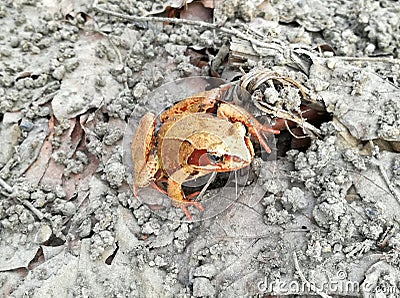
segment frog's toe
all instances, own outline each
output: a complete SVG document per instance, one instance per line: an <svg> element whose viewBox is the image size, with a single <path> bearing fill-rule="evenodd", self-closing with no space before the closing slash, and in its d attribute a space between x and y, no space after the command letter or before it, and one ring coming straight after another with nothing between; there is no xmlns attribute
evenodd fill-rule
<svg viewBox="0 0 400 298"><path fill-rule="evenodd" d="M138 187L135 183L133 186L133 194L136 199L138 196Z"/></svg>
<svg viewBox="0 0 400 298"><path fill-rule="evenodd" d="M204 209L200 202L193 201L183 201L182 203L181 201L181 206L180 206L182 210L186 216L186 218L190 221L192 221L192 217L188 209L186 208L191 205L192 205L196 207L201 211L204 211Z"/></svg>

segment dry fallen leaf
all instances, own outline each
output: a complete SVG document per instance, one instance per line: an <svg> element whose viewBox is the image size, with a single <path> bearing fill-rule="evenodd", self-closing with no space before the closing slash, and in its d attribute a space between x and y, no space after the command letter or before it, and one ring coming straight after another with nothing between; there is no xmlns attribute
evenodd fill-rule
<svg viewBox="0 0 400 298"><path fill-rule="evenodd" d="M181 10L180 14L180 18L183 19L187 19L201 21L211 21L212 19L212 10L213 9L204 7L201 3L197 2L193 2L193 3L188 4L185 8Z"/></svg>
<svg viewBox="0 0 400 298"><path fill-rule="evenodd" d="M78 194L78 197L82 193L83 196L88 190L88 184L91 178L96 171L98 167L99 163L98 159L92 154L88 153L88 165L86 165L82 173L76 174L71 174L68 178L64 177L63 188L66 194L66 200L69 200Z"/></svg>
<svg viewBox="0 0 400 298"><path fill-rule="evenodd" d="M156 15L163 14L169 17L173 18L178 17L184 19L196 20L203 21L212 21L212 16L213 8L216 6L216 1L212 0L203 0L199 2L191 0L170 0L164 4L164 5L149 13L149 15ZM224 2L219 0L217 2Z"/></svg>
<svg viewBox="0 0 400 298"><path fill-rule="evenodd" d="M41 250L40 246L33 246L32 248L28 249L24 249L20 248L7 260L2 260L1 263L0 268L0 272L15 270L21 268L28 268L28 267L33 261L37 255L38 254L38 250Z"/></svg>
<svg viewBox="0 0 400 298"><path fill-rule="evenodd" d="M39 185L38 184L47 170L50 158L53 151L52 145L50 141L54 134L54 117L52 116L48 122L48 126L49 134L46 139L43 143L38 158L28 169L25 174L25 175L29 182L35 185Z"/></svg>
<svg viewBox="0 0 400 298"><path fill-rule="evenodd" d="M58 186L62 184L62 178L64 171L64 166L55 162L54 158L51 158L48 165L47 169L40 182L43 184L54 186ZM56 152L70 152L71 139L72 132L74 131L76 123L76 119L69 119L69 126L68 130L64 132L60 139L61 147L56 150L54 150L50 153L52 154Z"/></svg>
<svg viewBox="0 0 400 298"><path fill-rule="evenodd" d="M19 162L15 168L15 172L17 176L19 176L26 172L26 171L35 161L39 155L43 143L47 135L48 131L48 122L46 118L41 118L33 123L33 127L23 142L19 146L17 150L18 160Z"/></svg>
<svg viewBox="0 0 400 298"><path fill-rule="evenodd" d="M104 98L112 98L121 91L120 85L116 83L109 72L110 68L114 68L117 62L111 62L97 57L95 53L98 39L103 37L99 35L89 35L80 37L80 43L76 50L76 61L80 61L77 67L73 72L65 74L61 83L60 89L54 97L52 101L52 109L57 120L65 119L69 119L85 113L89 108L99 108L103 103ZM96 87L97 74L101 74L102 80L107 87L100 90ZM96 73L94 73L93 69L96 69Z"/></svg>

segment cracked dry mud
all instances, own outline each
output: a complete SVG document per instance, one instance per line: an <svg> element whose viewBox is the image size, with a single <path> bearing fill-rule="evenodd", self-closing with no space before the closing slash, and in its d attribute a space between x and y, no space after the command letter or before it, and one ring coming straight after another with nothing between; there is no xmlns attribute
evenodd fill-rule
<svg viewBox="0 0 400 298"><path fill-rule="evenodd" d="M156 0L152 1L95 1L96 8L86 1L3 0L0 4L0 121L0 297L295 297L399 297L400 289L400 144L399 41L400 9L396 1L317 1L251 1L247 0L201 1ZM132 166L127 158L128 121L150 109L164 108L194 91L176 88L173 99L157 92L158 88L177 79L202 75L219 76L226 81L235 81L250 71L279 74L297 81L328 115L317 126L307 147L295 147L300 143L285 130L275 139L277 151L269 158L256 157L249 169L249 180L239 186L215 186L206 191L207 209L216 212L204 220L188 222L177 208L155 209L163 195L151 193L146 203L133 197L130 187ZM296 112L303 98L295 87L279 88L268 80L264 89L253 90L252 99L258 96L272 107ZM156 17L180 17L181 22L158 22ZM138 18L116 18L104 10Z"/></svg>

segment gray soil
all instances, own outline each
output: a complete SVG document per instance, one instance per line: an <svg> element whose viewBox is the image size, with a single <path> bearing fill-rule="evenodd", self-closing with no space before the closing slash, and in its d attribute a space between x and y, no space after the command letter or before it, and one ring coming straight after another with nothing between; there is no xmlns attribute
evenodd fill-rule
<svg viewBox="0 0 400 298"><path fill-rule="evenodd" d="M346 297L400 297L400 79L400 7L397 1L281 0L213 0L193 1L163 0L146 1L134 0L86 1L23 0L15 1L3 0L0 4L0 234L0 297L7 297ZM269 141L274 153L257 155L246 171L220 178L201 197L204 213L189 207L194 220L190 222L162 193L144 189L136 199L131 192L132 164L130 149L133 133L141 116L147 111L160 112L174 102L196 93L207 85L199 79L178 79L199 76L219 76L225 81L235 81L248 72L256 81L264 74L291 78L303 86L312 104L292 85L279 88L269 79L262 89L252 85L247 101L262 100L274 109L294 116L302 103L325 112L323 123L304 130L312 137L308 147L289 145L301 142L287 131ZM159 17L171 16L179 10L181 21L161 22ZM253 108L258 115L266 110ZM119 12L123 17L113 16L111 12ZM218 85L223 81L206 79Z"/></svg>

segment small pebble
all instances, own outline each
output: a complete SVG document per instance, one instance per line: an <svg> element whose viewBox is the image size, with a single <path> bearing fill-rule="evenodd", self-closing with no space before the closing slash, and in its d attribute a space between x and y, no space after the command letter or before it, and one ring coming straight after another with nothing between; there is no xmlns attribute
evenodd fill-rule
<svg viewBox="0 0 400 298"><path fill-rule="evenodd" d="M25 118L24 118L21 120L20 127L23 131L28 131L32 130L34 124L32 122Z"/></svg>
<svg viewBox="0 0 400 298"><path fill-rule="evenodd" d="M216 271L215 265L213 264L205 264L201 266L196 268L193 275L196 277L202 277L211 278L215 275Z"/></svg>
<svg viewBox="0 0 400 298"><path fill-rule="evenodd" d="M60 211L65 215L70 216L75 214L76 212L76 206L71 202L67 202L59 209L61 209Z"/></svg>
<svg viewBox="0 0 400 298"><path fill-rule="evenodd" d="M40 226L39 229L36 234L34 240L35 243L43 243L49 239L52 234L52 230L51 227L46 224L44 224Z"/></svg>
<svg viewBox="0 0 400 298"><path fill-rule="evenodd" d="M333 70L335 68L336 62L332 59L328 59L326 63L326 64L328 68Z"/></svg>
<svg viewBox="0 0 400 298"><path fill-rule="evenodd" d="M193 296L196 297L214 297L215 295L215 290L209 279L203 277L199 277L194 279L193 286Z"/></svg>

